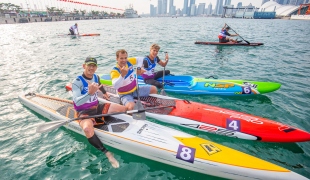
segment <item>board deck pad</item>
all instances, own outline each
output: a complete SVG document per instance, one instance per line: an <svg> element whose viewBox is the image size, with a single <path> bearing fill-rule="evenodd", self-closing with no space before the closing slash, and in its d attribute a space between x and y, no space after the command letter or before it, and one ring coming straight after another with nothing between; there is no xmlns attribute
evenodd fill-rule
<svg viewBox="0 0 310 180"><path fill-rule="evenodd" d="M52 98L48 99L45 97L36 96L34 93L32 96L28 98L37 103L41 106L43 106L55 111L60 114L67 117L67 118L72 119L77 117L77 113L74 108L73 104L68 101L61 101L56 98ZM121 132L125 130L129 125L130 124L125 121L111 116L106 116L108 117L104 117L104 119L105 123L103 124L96 125L93 127L106 131L110 131L108 127L110 125L112 129L112 132Z"/></svg>

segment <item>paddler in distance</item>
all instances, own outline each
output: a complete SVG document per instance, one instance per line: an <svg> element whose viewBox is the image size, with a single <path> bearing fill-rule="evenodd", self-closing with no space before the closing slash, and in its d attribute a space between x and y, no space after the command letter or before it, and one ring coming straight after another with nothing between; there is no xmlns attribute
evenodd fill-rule
<svg viewBox="0 0 310 180"><path fill-rule="evenodd" d="M123 112L127 109L123 106L118 104L104 103L99 103L98 98L98 90L100 90L105 98L109 98L106 92L100 83L100 78L95 73L97 69L97 60L92 57L87 57L83 65L84 71L82 75L77 76L77 78L73 80L72 84L73 100L74 107L77 112L79 117L89 116L94 115L111 113L116 112ZM114 157L112 153L107 150L99 139L94 132L94 128L93 126L100 122L104 122L103 117L94 119L94 118L79 120L79 125L83 130L90 144L96 148L104 153L107 157L109 161L114 168L119 168L119 163Z"/></svg>
<svg viewBox="0 0 310 180"><path fill-rule="evenodd" d="M77 32L79 36L78 25L76 22L74 25L69 28L69 30L70 34L68 35L76 35L75 32Z"/></svg>
<svg viewBox="0 0 310 180"><path fill-rule="evenodd" d="M157 44L152 44L150 48L150 51L149 55L144 58L143 63L143 70L144 68L145 72L141 74L142 78L143 78L145 83L148 84L156 86L158 89L162 89L163 87L163 83L156 80L160 78L161 78L165 75L169 75L170 74L170 70L158 71L156 73L155 68L157 63L158 64L165 68L168 63L169 59L169 57L168 53L165 53L165 61L163 61L158 57L158 53L160 49L160 46Z"/></svg>
<svg viewBox="0 0 310 180"><path fill-rule="evenodd" d="M225 24L218 36L220 44L221 43L226 43L232 41L230 42L238 43L237 40L235 40L231 38L229 38L229 36L233 37L236 36L240 36L237 34L231 34L228 32L230 29L230 28L225 22Z"/></svg>
<svg viewBox="0 0 310 180"><path fill-rule="evenodd" d="M149 96L149 94L156 94L158 89L154 86L147 85L141 86L140 85L138 89L139 91L138 93L137 90L137 86L138 86L135 73L133 66L133 65L137 64L138 65L137 72L139 76L142 72L143 74L143 69L141 69L141 65L143 60L142 58L134 58L126 59L128 58L128 54L126 50L122 49L121 49L116 52L116 59L117 63L113 68L110 73L111 78L113 87L117 90L121 100L122 104L126 106L127 110L131 110L135 107L134 97L138 97L138 96L137 92L141 98L142 97Z"/></svg>

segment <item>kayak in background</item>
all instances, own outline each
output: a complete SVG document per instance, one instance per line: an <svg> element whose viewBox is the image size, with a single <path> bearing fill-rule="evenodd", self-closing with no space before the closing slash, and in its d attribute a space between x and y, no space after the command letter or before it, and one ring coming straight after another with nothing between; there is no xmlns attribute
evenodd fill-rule
<svg viewBox="0 0 310 180"><path fill-rule="evenodd" d="M300 129L268 119L248 114L227 109L182 99L179 99L167 96L163 96L158 94L152 94L147 97L140 97L140 99L144 108L165 106L166 108L145 111L147 116L164 122L173 124L192 129L231 137L249 140L255 140L267 142L299 142L310 141L310 133ZM111 86L103 86L109 95L109 102L117 103L120 104L121 102L116 90ZM65 86L67 90L71 90L71 82ZM99 101L107 102L107 100L98 97ZM166 107L167 106L175 106L173 107Z"/></svg>
<svg viewBox="0 0 310 180"><path fill-rule="evenodd" d="M284 168L253 156L244 153L222 145L170 128L149 121L141 120L135 120L131 116L124 114L105 117L105 124L95 125L95 131L100 141L114 148L148 159L169 165L204 174L230 179L237 179L256 180L258 179L305 180L308 179L296 173ZM58 120L66 120L76 118L76 112L71 101L41 94L31 93L19 96L20 102L27 107L37 113L55 122ZM63 125L68 129L80 134L85 135L78 122L74 121Z"/></svg>
<svg viewBox="0 0 310 180"><path fill-rule="evenodd" d="M242 42L238 43L230 42L225 43L215 42L206 42L196 41L195 44L210 45L219 45L234 46L259 46L265 44L263 43L246 43Z"/></svg>
<svg viewBox="0 0 310 180"><path fill-rule="evenodd" d="M233 80L217 79L213 79L197 78L193 76L183 75L166 75L164 78L164 89L166 92L170 92L182 94L202 95L203 94L226 95L249 95L262 94L272 92L277 90L281 87L281 83L271 82L250 81L242 80ZM100 80L102 84L112 85L112 83L110 75L100 75ZM139 85L145 85L144 81L141 76L138 76ZM157 81L162 82L162 78L159 78Z"/></svg>

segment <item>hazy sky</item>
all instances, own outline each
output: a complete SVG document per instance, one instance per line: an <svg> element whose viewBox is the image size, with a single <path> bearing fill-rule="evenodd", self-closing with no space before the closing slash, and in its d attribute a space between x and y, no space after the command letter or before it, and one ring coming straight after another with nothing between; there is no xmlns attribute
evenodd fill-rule
<svg viewBox="0 0 310 180"><path fill-rule="evenodd" d="M120 9L124 9L130 5L131 4L132 4L134 9L138 11L138 14L147 13L149 13L150 9L150 3L157 7L157 4L158 0L74 0L76 1L88 3L116 8ZM50 7L52 6L61 8L62 7L81 9L85 9L89 10L91 6L85 6L85 8L82 6L77 6L71 3L63 3L59 1L55 0L0 0L1 2L6 3L12 3L21 6L21 3L25 9L26 8L28 3L29 8L35 9L34 3L36 5L37 9L45 9L46 5ZM231 4L235 5L235 8L238 2L242 2L243 5L249 5L251 2L253 6L260 7L262 2L262 0L231 0ZM216 0L196 0L196 6L200 3L206 3L206 6L212 3L213 8L213 10L216 4ZM184 0L174 0L174 4L178 10L178 8L182 9L183 7ZM109 9L103 9L101 10L108 11L110 10ZM167 0L168 4L169 6L169 0ZM98 10L100 9L96 9L94 10ZM225 0L223 0L224 3Z"/></svg>

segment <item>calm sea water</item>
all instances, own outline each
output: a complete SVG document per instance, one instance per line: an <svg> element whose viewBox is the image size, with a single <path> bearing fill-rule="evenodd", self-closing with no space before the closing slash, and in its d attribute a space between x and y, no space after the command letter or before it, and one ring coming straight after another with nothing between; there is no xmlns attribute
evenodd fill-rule
<svg viewBox="0 0 310 180"><path fill-rule="evenodd" d="M270 20L257 20L210 18L141 18L139 19L115 19L79 21L79 33L101 33L100 37L84 37L73 39L69 37L59 35L68 33L68 28L75 22L61 22L1 25L0 30L1 73L0 80L0 116L1 120L0 129L0 169L1 179L221 179L173 167L135 156L116 149L110 148L120 163L120 169L113 169L105 157L88 143L84 137L63 128L44 134L36 134L33 126L38 123L47 122L47 119L22 106L18 100L18 95L30 92L36 92L70 99L70 95L65 90L64 86L82 72L82 63L89 54L96 57L99 64L98 73L107 73L115 63L115 51L122 48L127 50L130 56L143 56L149 54L149 46L153 43L158 43L161 47L160 57L164 57L164 51L168 51L171 58L167 67L175 74L186 74L201 77L216 76L222 79L239 79L280 82L283 86L277 91L264 95L244 97L218 96L194 96L169 94L174 97L183 98L260 116L310 131L310 110L309 105L310 93L309 89L310 49L308 37L310 36L310 21ZM310 142L296 143L269 143L248 141L199 132L152 120L159 123L233 148L271 162L310 178ZM245 39L251 42L262 42L266 45L259 47L223 47L199 45L194 44L195 40L206 41L217 41L217 33L226 22Z"/></svg>

